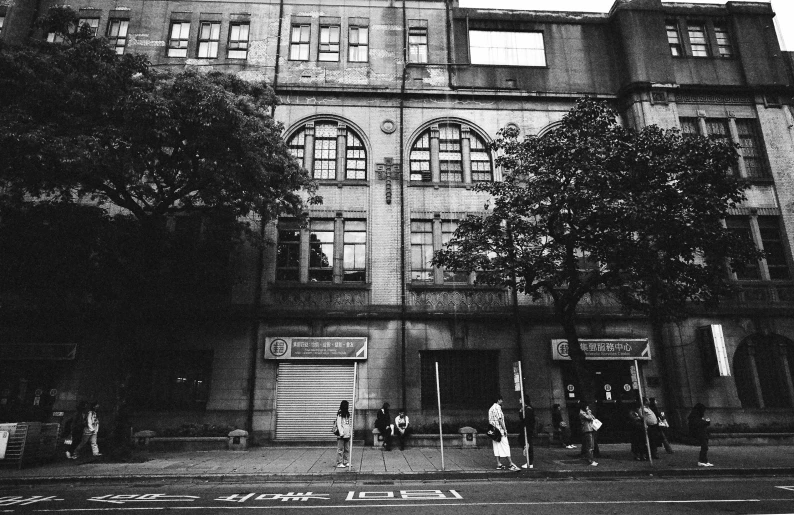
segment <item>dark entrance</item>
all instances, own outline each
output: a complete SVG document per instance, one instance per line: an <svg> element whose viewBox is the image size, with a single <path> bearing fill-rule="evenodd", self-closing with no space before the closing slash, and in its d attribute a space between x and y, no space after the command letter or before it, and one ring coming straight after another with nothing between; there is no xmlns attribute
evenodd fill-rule
<svg viewBox="0 0 794 515"><path fill-rule="evenodd" d="M633 388L631 369L633 361L588 361L587 366L595 386L595 404L592 408L597 418L603 422L603 426L598 432L599 442L629 442L629 425L628 412L633 402L638 399L638 392ZM582 391L571 362L560 362L568 409L573 434L578 436L580 432L578 404Z"/></svg>

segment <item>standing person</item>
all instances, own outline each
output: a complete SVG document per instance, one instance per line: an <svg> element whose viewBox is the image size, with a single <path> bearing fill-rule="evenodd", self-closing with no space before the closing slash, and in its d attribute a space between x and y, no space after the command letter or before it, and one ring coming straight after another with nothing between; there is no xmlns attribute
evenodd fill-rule
<svg viewBox="0 0 794 515"><path fill-rule="evenodd" d="M534 453L533 438L536 422L534 409L530 401L525 399L524 408L519 407L518 413L521 425L521 430L520 437L523 442L523 449L525 450L527 458L527 463L521 466L521 468L530 469L534 468Z"/></svg>
<svg viewBox="0 0 794 515"><path fill-rule="evenodd" d="M554 432L559 434L561 443L562 446L567 449L572 449L576 446L571 444L571 432L567 422L563 420L563 415L561 409L560 404L553 404L552 409L552 424Z"/></svg>
<svg viewBox="0 0 794 515"><path fill-rule="evenodd" d="M66 453L66 457L72 459L76 459L75 450L81 442L86 424L87 408L87 401L80 401L77 406L76 411L72 418L65 425L65 433L71 437L71 442Z"/></svg>
<svg viewBox="0 0 794 515"><path fill-rule="evenodd" d="M673 454L673 451L667 435L667 431L669 427L669 422L666 417L664 412L658 407L657 402L655 398L650 398L649 406L656 416L658 420L659 434L661 442L665 449L666 453Z"/></svg>
<svg viewBox="0 0 794 515"><path fill-rule="evenodd" d="M341 468L350 467L350 452L352 432L351 417L349 410L349 404L347 400L342 400L336 416L336 427L338 432L337 439L337 460L336 467Z"/></svg>
<svg viewBox="0 0 794 515"><path fill-rule="evenodd" d="M400 449L402 451L404 450L404 446L409 434L409 417L405 413L405 408L400 407L398 416L395 419L395 434L398 440Z"/></svg>
<svg viewBox="0 0 794 515"><path fill-rule="evenodd" d="M393 431L393 426L389 411L390 404L387 401L378 412L376 420L375 426L383 437L383 443L382 448L387 451L391 451L391 443Z"/></svg>
<svg viewBox="0 0 794 515"><path fill-rule="evenodd" d="M636 461L647 461L647 450L645 444L645 436L643 424L643 418L641 412L641 407L639 402L635 401L628 413L628 417L630 422L630 432L631 451Z"/></svg>
<svg viewBox="0 0 794 515"><path fill-rule="evenodd" d="M72 455L73 459L77 459L81 450L86 444L90 443L93 456L99 456L103 455L99 451L97 443L97 439L99 428L99 421L97 411L99 407L99 403L95 401L90 403L86 414L85 425L80 443L75 449Z"/></svg>
<svg viewBox="0 0 794 515"><path fill-rule="evenodd" d="M701 403L697 403L693 408L688 418L688 422L690 435L697 439L701 447L699 457L698 466L709 467L714 466L708 460L708 451L710 419L705 417L706 406Z"/></svg>
<svg viewBox="0 0 794 515"><path fill-rule="evenodd" d="M497 470L503 470L507 467L501 463L501 458L507 458L509 462L510 466L509 470L514 471L520 470L518 466L512 461L511 456L504 416L501 406L503 402L502 396L497 394L494 399L494 403L489 410L488 416L490 424L501 432L501 436L500 441L493 441L493 451L497 461Z"/></svg>
<svg viewBox="0 0 794 515"><path fill-rule="evenodd" d="M647 427L648 443L650 447L651 455L652 459L660 459L658 455L658 449L661 445L661 438L659 434L658 418L656 416L649 406L649 402L647 398L643 398L642 401L641 414Z"/></svg>
<svg viewBox="0 0 794 515"><path fill-rule="evenodd" d="M581 425L582 439L582 447L585 458L591 466L596 466L599 464L593 459L594 437L595 430L593 427L593 421L595 417L592 413L588 402L582 399L579 403L579 417Z"/></svg>

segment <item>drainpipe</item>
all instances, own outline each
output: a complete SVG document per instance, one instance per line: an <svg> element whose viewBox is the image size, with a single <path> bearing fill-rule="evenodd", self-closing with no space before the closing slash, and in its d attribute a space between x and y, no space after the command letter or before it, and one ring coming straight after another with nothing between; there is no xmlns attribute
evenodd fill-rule
<svg viewBox="0 0 794 515"><path fill-rule="evenodd" d="M279 5L279 16L277 37L277 41L274 72L273 85L272 87L275 95L277 91L280 68L280 55L282 39L283 14L284 6L284 0L280 0ZM274 105L271 109L271 117L274 117L276 106Z"/></svg>
<svg viewBox="0 0 794 515"><path fill-rule="evenodd" d="M401 330L401 386L402 406L407 410L406 377L406 358L407 350L406 331L407 303L406 292L405 227L405 184L404 175L405 165L403 161L404 155L404 117L408 51L407 46L407 17L405 0L402 2L403 42L403 66L401 84L399 110L399 125L400 129L399 150L399 156L401 172L399 177L400 183L400 276L400 296L401 310L400 314Z"/></svg>

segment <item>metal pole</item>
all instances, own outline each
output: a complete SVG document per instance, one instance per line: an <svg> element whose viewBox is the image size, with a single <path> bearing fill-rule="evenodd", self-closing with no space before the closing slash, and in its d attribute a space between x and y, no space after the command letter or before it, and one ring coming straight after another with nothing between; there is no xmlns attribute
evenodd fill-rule
<svg viewBox="0 0 794 515"><path fill-rule="evenodd" d="M350 469L352 469L352 456L354 436L354 421L355 405L357 386L357 368L358 362L354 362L354 371L353 392L353 396L351 408L351 427L350 450L349 461L350 465Z"/></svg>
<svg viewBox="0 0 794 515"><path fill-rule="evenodd" d="M441 413L440 383L439 379L438 362L435 362L436 381L437 389L438 412L439 424L439 430L441 450L441 465L442 471L445 470L444 452L443 435Z"/></svg>
<svg viewBox="0 0 794 515"><path fill-rule="evenodd" d="M523 427L525 442L524 452L527 465L529 468L529 437L527 433L526 421L525 399L524 395L523 382L523 377L521 360L519 359L518 363L519 375L520 386L521 404L523 424Z"/></svg>
<svg viewBox="0 0 794 515"><path fill-rule="evenodd" d="M653 463L652 452L649 439L648 433L647 426L645 422L644 412L645 406L644 408L643 398L642 383L640 375L640 371L637 360L634 360L634 364L640 399L640 413L642 421L645 439L646 447L648 454L649 463L652 467Z"/></svg>

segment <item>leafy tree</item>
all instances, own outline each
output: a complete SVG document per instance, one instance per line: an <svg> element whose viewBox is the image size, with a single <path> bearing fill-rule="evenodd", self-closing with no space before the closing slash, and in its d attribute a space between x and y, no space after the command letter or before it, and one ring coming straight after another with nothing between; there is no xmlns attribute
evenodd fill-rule
<svg viewBox="0 0 794 515"><path fill-rule="evenodd" d="M737 155L732 145L649 126L638 132L620 126L614 111L604 104L587 99L578 101L556 129L541 137L529 136L519 141L517 130L504 129L491 147L500 153L497 162L505 171L503 182L479 183L475 189L492 194L484 215L465 218L446 248L435 254L433 264L457 271L478 271L478 282L514 288L536 300L550 299L569 345L569 352L586 399L593 400L594 392L578 337L577 310L585 296L609 296L626 306L649 314L661 321L682 317L691 302L714 302L732 290L726 263L736 266L760 257L755 247L738 242L722 224L729 208L742 200L745 185L728 171L736 165Z"/></svg>

